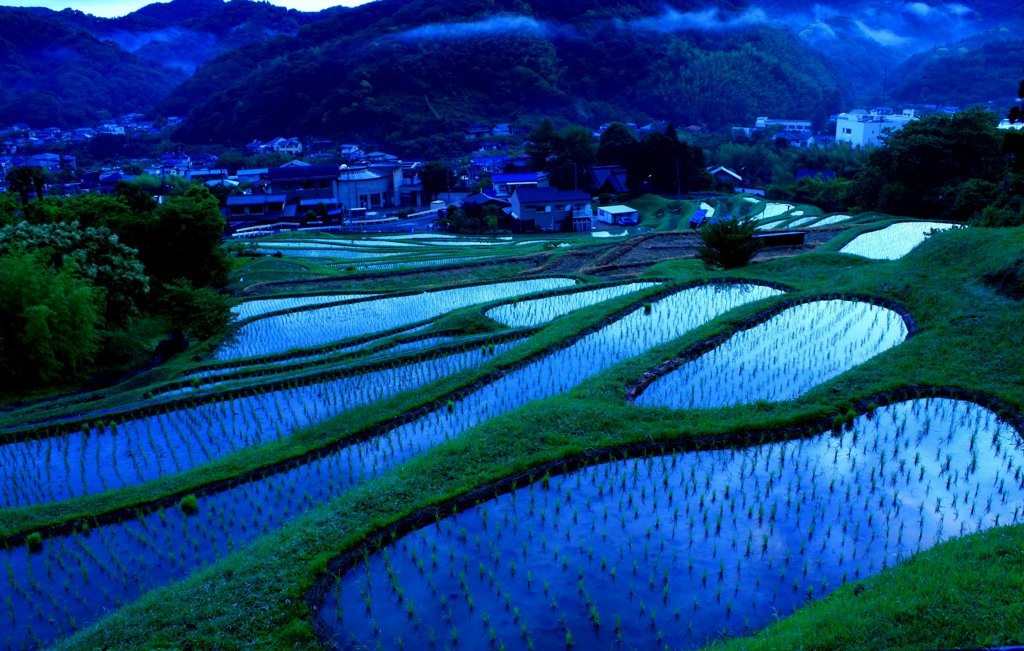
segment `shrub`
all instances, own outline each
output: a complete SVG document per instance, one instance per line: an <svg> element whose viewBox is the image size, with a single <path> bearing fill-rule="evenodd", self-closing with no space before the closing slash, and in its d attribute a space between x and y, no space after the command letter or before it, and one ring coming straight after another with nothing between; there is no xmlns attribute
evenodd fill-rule
<svg viewBox="0 0 1024 651"><path fill-rule="evenodd" d="M42 535L38 532L32 532L26 536L26 545L30 551L37 551L41 549L42 545Z"/></svg>
<svg viewBox="0 0 1024 651"><path fill-rule="evenodd" d="M698 231L701 242L698 252L700 258L708 269L734 269L746 266L758 249L760 243L753 238L755 230L753 221L737 218L724 218L707 223Z"/></svg>
<svg viewBox="0 0 1024 651"><path fill-rule="evenodd" d="M181 499L179 503L179 507L184 514L195 514L198 510L198 501L195 494L188 494Z"/></svg>

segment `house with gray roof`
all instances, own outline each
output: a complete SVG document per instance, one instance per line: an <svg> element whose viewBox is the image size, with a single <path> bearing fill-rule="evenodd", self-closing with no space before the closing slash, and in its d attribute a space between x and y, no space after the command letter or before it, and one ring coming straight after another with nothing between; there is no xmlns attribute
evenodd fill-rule
<svg viewBox="0 0 1024 651"><path fill-rule="evenodd" d="M592 231L593 212L591 204L592 198L589 193L575 190L562 190L552 187L520 187L512 194L511 203L512 231L519 233L538 231Z"/></svg>

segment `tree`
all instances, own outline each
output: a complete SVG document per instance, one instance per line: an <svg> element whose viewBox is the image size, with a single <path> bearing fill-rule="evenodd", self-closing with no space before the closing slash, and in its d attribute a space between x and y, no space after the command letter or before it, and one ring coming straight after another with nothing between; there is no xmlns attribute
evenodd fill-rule
<svg viewBox="0 0 1024 651"><path fill-rule="evenodd" d="M638 154L638 148L639 142L631 129L627 126L619 122L614 122L601 134L596 155L598 163L620 165L628 170L633 166L635 158Z"/></svg>
<svg viewBox="0 0 1024 651"><path fill-rule="evenodd" d="M103 295L87 281L76 276L73 263L69 261L58 269L51 268L41 252L31 253L17 250L0 256L0 305L5 316L0 321L0 385L5 390L21 390L71 381L80 377L89 369L99 349L101 314L103 310Z"/></svg>
<svg viewBox="0 0 1024 651"><path fill-rule="evenodd" d="M148 274L158 283L165 284L180 278L187 279L194 287L221 286L226 282L227 259L220 246L226 223L215 197L203 186L193 186L183 195L170 197L149 216L141 216L136 223L126 227L125 240L136 248Z"/></svg>
<svg viewBox="0 0 1024 651"><path fill-rule="evenodd" d="M1001 181L1005 167L1001 138L995 127L997 122L995 115L980 109L971 109L954 115L931 115L912 122L887 136L885 145L872 151L864 168L856 177L856 200L860 207L895 214L934 218L956 218L954 206L964 184L973 179L995 183Z"/></svg>
<svg viewBox="0 0 1024 651"><path fill-rule="evenodd" d="M138 313L138 306L149 289L149 281L137 256L137 251L123 244L109 228L102 226L83 228L76 222L67 223L33 224L23 222L17 225L0 228L0 255L18 251L38 252L39 259L56 269L69 269L74 276L85 280L105 293L104 318L109 326L123 326Z"/></svg>
<svg viewBox="0 0 1024 651"><path fill-rule="evenodd" d="M759 242L753 238L755 228L752 220L726 217L708 222L698 232L701 244L698 250L698 255L708 269L734 269L746 266L759 248Z"/></svg>
<svg viewBox="0 0 1024 651"><path fill-rule="evenodd" d="M46 172L42 168L33 166L16 166L7 175L7 181L11 190L19 194L23 205L27 205L29 201L29 194L34 192L36 199L42 199L46 178Z"/></svg>
<svg viewBox="0 0 1024 651"><path fill-rule="evenodd" d="M157 307L159 312L167 317L176 336L204 340L224 330L233 318L229 303L226 297L207 287L195 288L187 279L178 279L167 284Z"/></svg>
<svg viewBox="0 0 1024 651"><path fill-rule="evenodd" d="M450 188L455 176L443 162L439 161L431 161L426 164L419 174L425 192L430 200L434 200L438 194Z"/></svg>

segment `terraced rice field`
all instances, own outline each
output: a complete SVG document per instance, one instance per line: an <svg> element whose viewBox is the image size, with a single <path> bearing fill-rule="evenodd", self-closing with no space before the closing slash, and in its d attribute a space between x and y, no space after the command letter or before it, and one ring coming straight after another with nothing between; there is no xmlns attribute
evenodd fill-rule
<svg viewBox="0 0 1024 651"><path fill-rule="evenodd" d="M773 260L710 279L689 261L673 262L622 281L591 276L530 277L531 270L499 271L480 284L420 286L423 274L338 274L327 290L243 300L233 308L240 326L204 359L182 358L97 399L95 409L56 399L50 411L11 408L0 432L0 525L9 532L1 547L0 648L290 648L298 643L342 649L689 649L759 631L815 602L845 597L848 582L882 591L875 579L953 539L1024 522L1024 458L1015 406L1017 365L998 356L967 357L1000 298L964 311L959 303L987 290L949 269L1003 241L978 228L949 236L983 243L934 256L942 264L914 274L896 254L921 242L927 222L862 235L846 246L893 262L851 261L831 253ZM305 237L254 243L274 250L396 255L367 265L446 264L513 253L512 239L415 234L359 238ZM796 215L789 204L767 203L758 229L805 217L812 226L842 223L849 215ZM997 634L956 640L954 646L1005 641ZM998 370L1010 380L990 396ZM934 315L920 306L944 305L951 314Z"/></svg>
<svg viewBox="0 0 1024 651"><path fill-rule="evenodd" d="M954 224L937 222L903 222L891 225L883 229L860 235L843 247L839 252L879 260L896 260L906 255L924 241L930 234L954 228Z"/></svg>
<svg viewBox="0 0 1024 651"><path fill-rule="evenodd" d="M380 550L357 555L324 601L318 618L332 643L341 648L422 648L460 644L468 648L698 648L720 637L753 631L850 581L868 577L949 538L1022 520L1022 463L1017 433L999 423L991 412L972 403L949 400L901 402L860 417L843 436L824 433L807 439L749 447L616 460L553 477L546 475L525 486L403 536Z"/></svg>

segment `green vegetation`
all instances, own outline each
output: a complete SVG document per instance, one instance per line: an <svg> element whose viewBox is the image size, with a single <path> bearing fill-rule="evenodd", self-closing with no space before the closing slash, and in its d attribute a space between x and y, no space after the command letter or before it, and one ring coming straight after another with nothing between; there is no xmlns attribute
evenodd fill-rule
<svg viewBox="0 0 1024 651"><path fill-rule="evenodd" d="M30 551L32 551L40 549L42 545L42 535L38 532L32 532L26 536L26 545Z"/></svg>
<svg viewBox="0 0 1024 651"><path fill-rule="evenodd" d="M140 358L151 356L161 329L174 331L177 348L187 343L184 338L203 339L222 331L230 318L227 299L211 289L226 284L228 261L220 246L225 224L216 200L204 187L192 187L158 206L146 195L139 196L136 185L125 185L120 196L80 195L68 198L37 198L25 204L7 201L0 205L0 240L0 305L10 317L0 329L0 357L4 360L0 384L8 396L75 385L93 372L139 364Z"/></svg>
<svg viewBox="0 0 1024 651"><path fill-rule="evenodd" d="M893 90L893 96L902 102L941 104L956 106L970 106L982 99L999 100L1001 104L1010 102L1013 98L1012 89L1004 83L1020 73L1020 62L1024 57L1024 40L1001 40L988 43L974 49L941 47L913 57L897 70L894 77L905 77Z"/></svg>
<svg viewBox="0 0 1024 651"><path fill-rule="evenodd" d="M6 393L46 385L83 376L100 348L100 327L103 309L103 294L88 282L75 276L73 264L64 264L58 268L50 267L38 253L16 252L0 256L0 300L5 316L0 327L0 385Z"/></svg>
<svg viewBox="0 0 1024 651"><path fill-rule="evenodd" d="M179 502L179 507L184 513L189 514L196 513L198 510L198 500L195 494L190 493L181 498Z"/></svg>
<svg viewBox="0 0 1024 651"><path fill-rule="evenodd" d="M748 219L723 217L719 219L712 219L698 230L701 244L697 254L708 269L737 269L747 265L759 249L759 242L754 239L755 229L753 221Z"/></svg>

